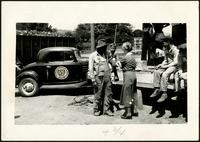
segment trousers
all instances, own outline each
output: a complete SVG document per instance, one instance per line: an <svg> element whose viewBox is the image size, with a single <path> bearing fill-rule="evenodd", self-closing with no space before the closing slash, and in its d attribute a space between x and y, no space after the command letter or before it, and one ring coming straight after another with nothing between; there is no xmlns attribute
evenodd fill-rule
<svg viewBox="0 0 200 142"><path fill-rule="evenodd" d="M175 66L171 66L173 67L170 67L166 69L159 69L154 71L154 73L153 86L157 88L160 88L161 91L166 92L167 90L168 80L169 76L177 70Z"/></svg>
<svg viewBox="0 0 200 142"><path fill-rule="evenodd" d="M94 112L96 111L100 111L104 112L110 109L111 105L112 99L113 94L111 88L111 81L110 74L106 74L103 76L96 76L97 89L95 94L94 95Z"/></svg>
<svg viewBox="0 0 200 142"><path fill-rule="evenodd" d="M179 73L177 72L176 71L175 75L174 79L175 77L175 82L174 86L175 88L175 92L177 92L181 90L181 89L185 89L187 85L187 81L183 79L182 80L179 76Z"/></svg>

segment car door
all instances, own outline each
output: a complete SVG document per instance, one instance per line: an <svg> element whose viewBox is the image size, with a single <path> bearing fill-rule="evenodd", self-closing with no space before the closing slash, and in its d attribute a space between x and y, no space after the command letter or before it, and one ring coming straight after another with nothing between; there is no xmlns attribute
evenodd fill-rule
<svg viewBox="0 0 200 142"><path fill-rule="evenodd" d="M73 51L62 51L64 52L51 53L54 54L49 56L49 61L47 66L47 84L63 84L74 83L82 81L82 76L81 78L82 73L82 69L80 64L76 59Z"/></svg>

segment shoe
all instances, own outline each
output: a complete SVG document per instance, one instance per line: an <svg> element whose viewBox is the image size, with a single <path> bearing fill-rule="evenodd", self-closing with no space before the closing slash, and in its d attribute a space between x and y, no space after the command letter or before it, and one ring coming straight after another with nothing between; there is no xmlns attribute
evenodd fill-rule
<svg viewBox="0 0 200 142"><path fill-rule="evenodd" d="M159 89L156 89L152 94L150 97L151 98L155 97L159 95L160 91Z"/></svg>
<svg viewBox="0 0 200 142"><path fill-rule="evenodd" d="M178 114L174 114L174 115L169 116L169 118L178 118L180 116Z"/></svg>
<svg viewBox="0 0 200 142"><path fill-rule="evenodd" d="M101 112L102 111L95 111L94 114L94 116L100 116Z"/></svg>
<svg viewBox="0 0 200 142"><path fill-rule="evenodd" d="M125 108L125 112L121 115L121 117L125 117L127 114L127 110Z"/></svg>
<svg viewBox="0 0 200 142"><path fill-rule="evenodd" d="M178 98L178 96L175 96L170 99L176 101Z"/></svg>
<svg viewBox="0 0 200 142"><path fill-rule="evenodd" d="M168 98L167 93L163 93L159 99L156 101L159 103L164 102L167 98L167 96Z"/></svg>
<svg viewBox="0 0 200 142"><path fill-rule="evenodd" d="M139 115L139 113L137 112L135 113L133 113L132 116L138 117Z"/></svg>
<svg viewBox="0 0 200 142"><path fill-rule="evenodd" d="M155 117L158 118L162 117L165 113L160 113L160 114Z"/></svg>
<svg viewBox="0 0 200 142"><path fill-rule="evenodd" d="M108 110L104 112L104 115L110 116L114 116L112 112L109 110Z"/></svg>
<svg viewBox="0 0 200 142"><path fill-rule="evenodd" d="M119 79L116 75L114 78L114 81L119 81Z"/></svg>
<svg viewBox="0 0 200 142"><path fill-rule="evenodd" d="M158 110L150 110L152 111L148 113L151 114L152 114L156 112Z"/></svg>
<svg viewBox="0 0 200 142"><path fill-rule="evenodd" d="M121 119L132 119L131 107L129 108L125 108L127 113L125 114L127 115L123 115L122 114Z"/></svg>
<svg viewBox="0 0 200 142"><path fill-rule="evenodd" d="M118 111L122 109L119 107L119 103L118 103L114 101L113 102L113 111L115 106L117 112Z"/></svg>
<svg viewBox="0 0 200 142"><path fill-rule="evenodd" d="M132 119L132 116L123 116L122 114L121 119Z"/></svg>
<svg viewBox="0 0 200 142"><path fill-rule="evenodd" d="M114 107L110 107L110 110L113 114L114 112Z"/></svg>
<svg viewBox="0 0 200 142"><path fill-rule="evenodd" d="M131 112L132 116L134 116L138 117L139 116L138 112L134 112L134 106L131 107Z"/></svg>
<svg viewBox="0 0 200 142"><path fill-rule="evenodd" d="M120 111L122 109L118 106L116 106L116 111Z"/></svg>

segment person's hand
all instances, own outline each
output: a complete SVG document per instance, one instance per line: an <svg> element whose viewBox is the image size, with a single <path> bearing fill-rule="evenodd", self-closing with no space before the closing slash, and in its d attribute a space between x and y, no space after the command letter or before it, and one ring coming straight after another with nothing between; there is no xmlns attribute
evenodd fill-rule
<svg viewBox="0 0 200 142"><path fill-rule="evenodd" d="M120 61L117 61L116 64L117 67L121 67L121 65Z"/></svg>
<svg viewBox="0 0 200 142"><path fill-rule="evenodd" d="M178 73L178 77L180 77L180 75L181 75L183 71L181 70L179 70Z"/></svg>
<svg viewBox="0 0 200 142"><path fill-rule="evenodd" d="M165 69L169 67L166 65L161 65L160 68Z"/></svg>
<svg viewBox="0 0 200 142"><path fill-rule="evenodd" d="M156 70L160 68L161 66L161 64L157 65L155 68Z"/></svg>
<svg viewBox="0 0 200 142"><path fill-rule="evenodd" d="M96 80L94 79L92 79L92 84L93 86L97 86Z"/></svg>

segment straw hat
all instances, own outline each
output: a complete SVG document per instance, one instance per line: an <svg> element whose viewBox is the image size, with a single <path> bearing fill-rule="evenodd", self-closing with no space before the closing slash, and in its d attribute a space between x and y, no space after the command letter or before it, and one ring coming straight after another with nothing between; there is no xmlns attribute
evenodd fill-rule
<svg viewBox="0 0 200 142"><path fill-rule="evenodd" d="M98 40L96 48L100 48L106 46L107 46L107 44L105 40L106 39L101 39L99 40Z"/></svg>

